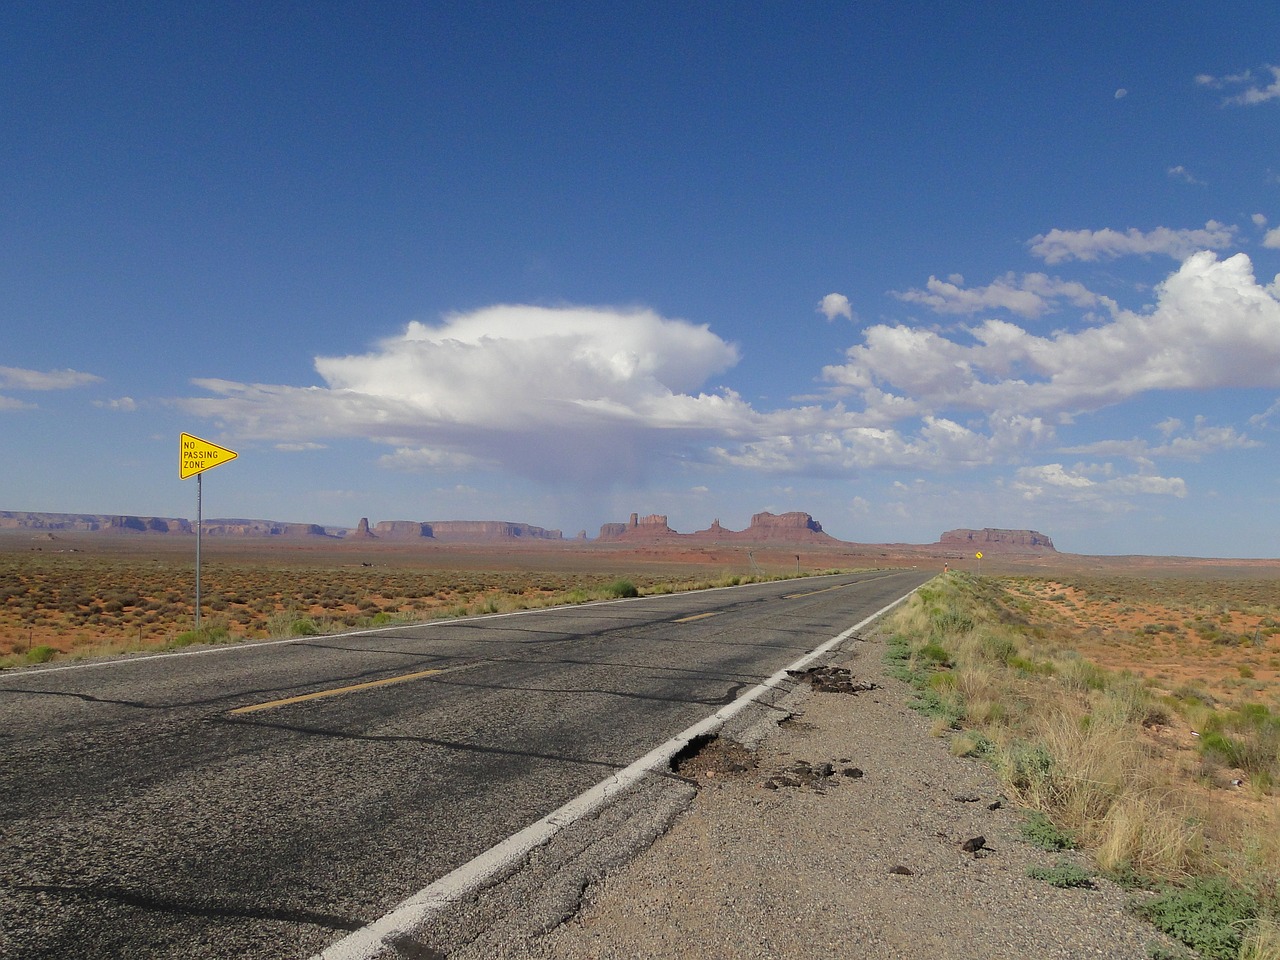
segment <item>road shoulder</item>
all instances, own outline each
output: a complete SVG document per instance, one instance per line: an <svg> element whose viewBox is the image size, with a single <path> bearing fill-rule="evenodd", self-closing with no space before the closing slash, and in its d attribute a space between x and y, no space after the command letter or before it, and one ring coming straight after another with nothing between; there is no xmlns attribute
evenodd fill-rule
<svg viewBox="0 0 1280 960"><path fill-rule="evenodd" d="M947 738L931 736L929 721L909 709L910 689L886 675L881 641L850 641L829 660L877 688L854 693L814 692L787 701L793 713L750 752L723 738L681 768L682 776L646 785L652 796L601 817L621 817L578 851L579 867L538 875L538 864L556 859L546 850L531 859L521 894L495 901L465 936L451 935L455 950L419 955L510 960L602 960L627 957L741 958L921 958L1147 958L1150 944L1171 944L1125 910L1131 894L1101 879L1093 889L1060 889L1026 875L1030 867L1052 867L1061 860L1020 840L1021 814L1005 801L993 772L985 763L950 756Z"/></svg>

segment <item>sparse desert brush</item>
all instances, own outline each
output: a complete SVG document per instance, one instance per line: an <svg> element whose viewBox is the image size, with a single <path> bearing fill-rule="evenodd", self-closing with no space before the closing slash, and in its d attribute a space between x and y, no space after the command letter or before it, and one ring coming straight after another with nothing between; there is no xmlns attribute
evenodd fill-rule
<svg viewBox="0 0 1280 960"><path fill-rule="evenodd" d="M1158 880L1183 880L1209 867L1203 825L1208 811L1192 807L1189 795L1172 787L1154 785L1131 789L1116 797L1103 819L1091 829L1091 840L1099 867L1109 873L1137 874Z"/></svg>
<svg viewBox="0 0 1280 960"><path fill-rule="evenodd" d="M1206 763L1248 771L1247 788L1261 798L1279 782L1280 718L1262 702L1228 707L1203 681L1183 685L1169 693L1137 673L1107 669L1072 648L1081 638L1097 640L1096 624L1061 623L1045 629L1045 621L1026 615L1026 597L1053 593L1026 582L981 584L965 573L941 576L889 620L892 671L915 686L923 709L938 716L937 734L954 725L952 753L987 756L996 764L1014 801L1043 814L1047 823L1080 839L1107 872L1175 882L1221 871L1230 863L1239 883L1280 875L1280 827L1276 814L1243 808L1237 825L1230 810L1213 803L1203 784L1229 785L1230 773L1199 778L1183 753L1169 758L1156 748L1146 728L1190 721ZM1109 582L1107 604L1113 608L1129 598L1125 582ZM1145 646L1136 654L1149 662L1156 657ZM1168 637L1172 631L1162 628L1142 636ZM1148 611L1170 619L1154 601Z"/></svg>
<svg viewBox="0 0 1280 960"><path fill-rule="evenodd" d="M1246 931L1242 939L1238 960L1280 960L1280 921L1270 918L1258 918Z"/></svg>

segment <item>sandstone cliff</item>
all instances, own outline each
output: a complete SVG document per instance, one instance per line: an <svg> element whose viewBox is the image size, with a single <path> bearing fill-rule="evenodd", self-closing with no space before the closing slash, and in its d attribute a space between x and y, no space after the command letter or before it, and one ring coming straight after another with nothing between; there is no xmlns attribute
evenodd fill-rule
<svg viewBox="0 0 1280 960"><path fill-rule="evenodd" d="M500 521L455 521L432 521L427 524L436 540L443 542L481 542L524 539L551 540L563 540L561 530L550 530L524 523Z"/></svg>
<svg viewBox="0 0 1280 960"><path fill-rule="evenodd" d="M631 513L628 523L607 523L602 525L598 539L603 541L629 539L659 539L679 535L669 527L666 515L652 514L641 518L637 513Z"/></svg>
<svg viewBox="0 0 1280 960"><path fill-rule="evenodd" d="M432 537L432 527L428 524L416 521L408 521L395 520L391 521L380 521L373 527L373 535L381 539L402 540L410 540Z"/></svg>
<svg viewBox="0 0 1280 960"><path fill-rule="evenodd" d="M0 529L24 529L48 531L147 533L193 533L193 528L190 522L184 519L120 515L98 515L1 511L0 516Z"/></svg>
<svg viewBox="0 0 1280 960"><path fill-rule="evenodd" d="M273 521L245 519L211 519L202 522L202 531L204 535L235 537L274 537L291 538L334 536L321 525L306 523L285 523Z"/></svg>
<svg viewBox="0 0 1280 960"><path fill-rule="evenodd" d="M1019 530L992 528L977 529L957 529L944 532L939 541L939 546L999 553L1044 553L1057 552L1050 537L1033 530Z"/></svg>
<svg viewBox="0 0 1280 960"><path fill-rule="evenodd" d="M722 526L717 518L708 529L689 534L680 534L669 527L666 516L657 514L641 517L633 513L627 523L610 523L602 525L599 537L601 541L665 540L692 541L712 541L814 543L818 542L835 544L839 542L824 532L820 524L807 513L793 512L780 515L763 512L754 515L748 528L742 531L733 531Z"/></svg>

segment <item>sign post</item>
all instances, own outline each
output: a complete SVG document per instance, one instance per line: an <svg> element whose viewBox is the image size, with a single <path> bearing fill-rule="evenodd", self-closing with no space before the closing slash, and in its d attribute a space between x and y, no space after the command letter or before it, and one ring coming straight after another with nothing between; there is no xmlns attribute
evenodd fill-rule
<svg viewBox="0 0 1280 960"><path fill-rule="evenodd" d="M977 568L980 576L981 574L981 561L983 557L983 552L979 551L975 553L975 557L978 562Z"/></svg>
<svg viewBox="0 0 1280 960"><path fill-rule="evenodd" d="M183 480L195 476L197 480L196 566L195 581L195 628L199 630L201 623L201 550L202 528L202 472L234 459L238 456L237 452L183 432L180 438L179 478Z"/></svg>

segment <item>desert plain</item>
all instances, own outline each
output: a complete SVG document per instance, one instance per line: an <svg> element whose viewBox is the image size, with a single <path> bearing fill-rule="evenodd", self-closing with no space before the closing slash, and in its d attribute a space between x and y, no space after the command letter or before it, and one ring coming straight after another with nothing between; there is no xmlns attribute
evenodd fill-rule
<svg viewBox="0 0 1280 960"><path fill-rule="evenodd" d="M1001 580L1035 629L1107 669L1131 671L1155 686L1199 685L1219 697L1280 705L1280 560L1099 555L987 550L981 559L966 551L896 544L715 542L539 540L467 543L319 538L204 537L201 546L202 633L193 632L196 568L195 537L100 532L0 530L0 666L143 651L201 642L238 642L573 602L613 595L620 584L644 593L726 585L755 578L798 576L824 571L906 566L958 570Z"/></svg>

